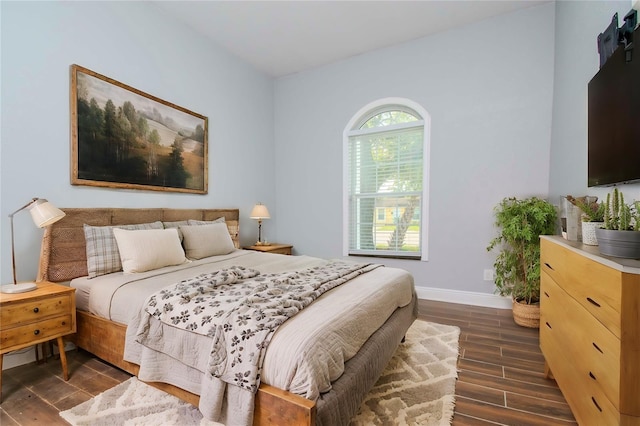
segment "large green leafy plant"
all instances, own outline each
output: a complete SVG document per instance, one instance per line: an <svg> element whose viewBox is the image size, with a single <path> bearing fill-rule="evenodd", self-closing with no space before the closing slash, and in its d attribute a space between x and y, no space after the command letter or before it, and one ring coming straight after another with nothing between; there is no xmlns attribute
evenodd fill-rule
<svg viewBox="0 0 640 426"><path fill-rule="evenodd" d="M556 227L557 213L554 206L547 201L536 197L532 197L524 199L505 198L494 209L496 219L495 224L498 229L498 235L490 241L487 250L500 249L494 265L495 271L495 283L498 293L503 296L511 296L514 300L531 304L539 301L540 293L540 247L539 236L555 234Z"/></svg>

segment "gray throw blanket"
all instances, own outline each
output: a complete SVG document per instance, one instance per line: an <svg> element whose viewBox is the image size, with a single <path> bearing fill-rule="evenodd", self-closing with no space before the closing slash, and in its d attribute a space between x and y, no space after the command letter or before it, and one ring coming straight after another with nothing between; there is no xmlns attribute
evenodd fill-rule
<svg viewBox="0 0 640 426"><path fill-rule="evenodd" d="M255 270L239 267L233 267L185 280L161 290L148 299L145 310L148 314L169 325L212 337L213 341L206 373L225 382L255 393L260 385L260 375L266 349L277 327L326 292L357 276L376 268L380 265L333 261L324 266L277 274L261 274Z"/></svg>

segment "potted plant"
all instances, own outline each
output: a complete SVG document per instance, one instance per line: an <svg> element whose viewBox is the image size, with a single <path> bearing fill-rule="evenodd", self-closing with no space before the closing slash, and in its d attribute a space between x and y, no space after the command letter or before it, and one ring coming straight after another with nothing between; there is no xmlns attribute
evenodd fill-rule
<svg viewBox="0 0 640 426"><path fill-rule="evenodd" d="M624 198L623 193L616 188L611 193L607 194L605 205L604 220L604 228L596 229L596 233L599 244L599 250L601 254L623 258L640 259L640 202L636 201L631 204L626 204Z"/></svg>
<svg viewBox="0 0 640 426"><path fill-rule="evenodd" d="M498 229L498 235L492 239L487 247L488 252L498 247L499 251L494 264L496 291L503 296L511 296L513 301L513 314L515 322L520 325L535 328L539 326L540 272L540 245L539 236L554 234L556 229L557 212L554 206L547 201L536 197L522 199L512 198L503 199L495 208L495 224Z"/></svg>
<svg viewBox="0 0 640 426"><path fill-rule="evenodd" d="M575 198L567 195L567 199L574 204L581 210L582 228L582 242L587 245L598 245L596 233L596 229L604 226L604 218L605 206L603 202L598 203L598 198L590 196Z"/></svg>

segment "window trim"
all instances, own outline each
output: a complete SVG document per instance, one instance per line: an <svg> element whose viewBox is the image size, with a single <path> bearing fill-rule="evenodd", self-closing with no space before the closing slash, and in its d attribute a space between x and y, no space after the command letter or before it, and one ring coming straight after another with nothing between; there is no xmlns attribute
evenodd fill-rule
<svg viewBox="0 0 640 426"><path fill-rule="evenodd" d="M421 232L422 250L419 259L423 261L428 261L428 253L430 245L428 241L429 219L429 198L430 150L431 116L421 105L409 99L394 97L381 99L371 102L363 107L352 116L343 131L343 256L373 256L383 258L396 257L382 254L350 254L349 249L349 189L348 185L349 169L348 159L349 155L349 137L359 133L368 134L412 127L423 126L423 182L421 212ZM422 120L388 126L383 126L372 129L360 129L361 126L374 116L384 111L396 109L418 116ZM404 259L418 259L418 256L397 257Z"/></svg>

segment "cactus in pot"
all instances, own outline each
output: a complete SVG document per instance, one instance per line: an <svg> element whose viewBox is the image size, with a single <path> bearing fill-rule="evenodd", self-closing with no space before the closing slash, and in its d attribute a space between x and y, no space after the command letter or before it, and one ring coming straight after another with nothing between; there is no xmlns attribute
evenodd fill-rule
<svg viewBox="0 0 640 426"><path fill-rule="evenodd" d="M604 224L604 228L596 230L600 253L608 256L636 259L640 259L640 232L635 232L640 230L640 202L636 201L630 205L625 203L624 196L618 188L614 188L613 192L608 194L605 203Z"/></svg>
<svg viewBox="0 0 640 426"><path fill-rule="evenodd" d="M615 187L612 193L607 194L604 210L604 229L611 230L617 230L621 231L634 230L634 225L637 225L637 219L633 225L631 222L632 216L637 216L637 209L635 207L636 213L632 214L630 206L625 203L623 193L616 188ZM637 205L638 201L633 204Z"/></svg>

